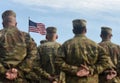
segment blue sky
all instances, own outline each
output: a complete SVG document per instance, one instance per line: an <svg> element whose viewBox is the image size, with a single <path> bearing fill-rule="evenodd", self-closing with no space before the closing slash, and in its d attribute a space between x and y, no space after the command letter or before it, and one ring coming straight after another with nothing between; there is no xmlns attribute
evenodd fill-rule
<svg viewBox="0 0 120 83"><path fill-rule="evenodd" d="M15 11L17 15L17 18L18 28L23 31L28 32L28 17L30 17L32 21L44 23L46 27L50 26L54 26L57 27L58 31L59 38L56 40L61 43L62 43L69 39L73 37L74 35L72 32L72 20L75 19L85 19L87 22L87 37L93 40L98 43L98 42L102 41L101 40L100 36L101 26L108 26L112 28L113 29L113 33L112 42L119 44L120 44L120 38L119 40L120 34L120 0L0 0L0 14L1 14L6 10L10 9ZM38 46L40 40L45 39L45 36L41 35L37 33L30 32L31 37L33 37ZM0 19L0 29L2 29L2 19Z"/></svg>

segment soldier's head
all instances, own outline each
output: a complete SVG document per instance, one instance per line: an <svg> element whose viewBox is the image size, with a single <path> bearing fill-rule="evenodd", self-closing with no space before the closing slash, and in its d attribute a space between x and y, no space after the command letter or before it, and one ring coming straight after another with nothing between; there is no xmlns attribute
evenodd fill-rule
<svg viewBox="0 0 120 83"><path fill-rule="evenodd" d="M103 39L111 39L112 35L112 29L109 27L103 26L105 27L101 27L101 32L100 37Z"/></svg>
<svg viewBox="0 0 120 83"><path fill-rule="evenodd" d="M40 44L43 44L47 42L47 40L42 40L41 39Z"/></svg>
<svg viewBox="0 0 120 83"><path fill-rule="evenodd" d="M7 10L2 13L3 26L3 27L16 26L17 25L16 18L16 13L14 11L10 10Z"/></svg>
<svg viewBox="0 0 120 83"><path fill-rule="evenodd" d="M46 39L49 41L54 41L58 38L57 31L56 27L50 26L52 27L47 27L46 32L47 30Z"/></svg>
<svg viewBox="0 0 120 83"><path fill-rule="evenodd" d="M76 19L72 21L73 25L73 33L76 34L85 34L87 32L86 27L86 22L87 24L86 20L82 19Z"/></svg>

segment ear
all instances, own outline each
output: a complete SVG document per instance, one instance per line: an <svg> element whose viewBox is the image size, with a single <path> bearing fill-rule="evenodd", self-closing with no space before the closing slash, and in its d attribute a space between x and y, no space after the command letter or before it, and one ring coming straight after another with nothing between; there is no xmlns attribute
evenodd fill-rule
<svg viewBox="0 0 120 83"><path fill-rule="evenodd" d="M113 35L111 33L109 36L110 40L111 39Z"/></svg>
<svg viewBox="0 0 120 83"><path fill-rule="evenodd" d="M113 36L111 33L111 38Z"/></svg>
<svg viewBox="0 0 120 83"><path fill-rule="evenodd" d="M48 39L47 35L46 34L46 39Z"/></svg>
<svg viewBox="0 0 120 83"><path fill-rule="evenodd" d="M5 23L3 21L2 23L3 27L5 27Z"/></svg>
<svg viewBox="0 0 120 83"><path fill-rule="evenodd" d="M102 38L102 34L100 34L101 39Z"/></svg>
<svg viewBox="0 0 120 83"><path fill-rule="evenodd" d="M4 25L4 23L2 22L3 27Z"/></svg>
<svg viewBox="0 0 120 83"><path fill-rule="evenodd" d="M72 30L75 35L75 30L74 29Z"/></svg>
<svg viewBox="0 0 120 83"><path fill-rule="evenodd" d="M56 35L56 39L58 39L58 35Z"/></svg>
<svg viewBox="0 0 120 83"><path fill-rule="evenodd" d="M16 27L17 25L17 21L15 25Z"/></svg>
<svg viewBox="0 0 120 83"><path fill-rule="evenodd" d="M85 27L85 33L87 33L87 29Z"/></svg>

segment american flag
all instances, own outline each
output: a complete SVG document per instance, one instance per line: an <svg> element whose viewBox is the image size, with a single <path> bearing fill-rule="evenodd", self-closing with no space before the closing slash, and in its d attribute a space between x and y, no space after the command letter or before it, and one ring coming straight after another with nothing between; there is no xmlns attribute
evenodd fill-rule
<svg viewBox="0 0 120 83"><path fill-rule="evenodd" d="M34 32L42 34L40 35L45 35L46 33L45 25L42 23L37 23L30 20L29 21L29 32Z"/></svg>

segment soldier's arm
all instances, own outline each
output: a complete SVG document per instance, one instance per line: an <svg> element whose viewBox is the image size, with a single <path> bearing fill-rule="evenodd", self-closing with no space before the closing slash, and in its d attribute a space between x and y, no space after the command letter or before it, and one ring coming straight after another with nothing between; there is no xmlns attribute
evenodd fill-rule
<svg viewBox="0 0 120 83"><path fill-rule="evenodd" d="M37 48L36 44L33 39L28 35L30 34L26 34L26 42L27 46L26 50L27 48L26 56L22 62L21 60L21 62L18 66L19 70L23 72L27 72L28 73L32 68L34 59L36 58L37 54Z"/></svg>
<svg viewBox="0 0 120 83"><path fill-rule="evenodd" d="M55 80L57 78L52 77L49 73L42 69L40 65L41 64L40 61L40 57L38 55L34 62L33 68L31 72L34 72L38 77L42 77L41 76L45 78L46 79L52 81L50 80ZM30 75L33 76L33 75L34 74ZM32 79L32 78L31 77L31 79Z"/></svg>
<svg viewBox="0 0 120 83"><path fill-rule="evenodd" d="M76 75L77 71L78 73L79 67L67 64L65 61L65 55L64 48L65 47L61 46L58 51L58 56L56 58L55 63L58 68L63 71L70 73L74 75Z"/></svg>
<svg viewBox="0 0 120 83"><path fill-rule="evenodd" d="M0 64L0 74L6 75L5 74L5 73L7 70L2 64L1 62Z"/></svg>
<svg viewBox="0 0 120 83"><path fill-rule="evenodd" d="M38 54L35 60L33 70L37 75L38 73L38 76L41 76L47 79L49 79L50 75L50 74L46 72L46 71L41 68L41 60L40 56L41 52L41 46L38 46L37 51L38 49Z"/></svg>
<svg viewBox="0 0 120 83"><path fill-rule="evenodd" d="M47 79L49 79L51 77L50 74L45 71L39 66L40 67L34 67L33 70L38 76L41 76Z"/></svg>
<svg viewBox="0 0 120 83"><path fill-rule="evenodd" d="M102 72L108 68L110 68L114 67L114 66L110 58L106 53L104 49L102 47L98 46L98 59L94 65L92 65L88 66L89 70L91 74L91 75L98 74L102 73Z"/></svg>
<svg viewBox="0 0 120 83"><path fill-rule="evenodd" d="M4 74L5 75L5 73L8 70L4 66L3 64L2 58L0 58L0 74ZM3 53L2 53L3 49L1 48L1 44L0 47L1 49L0 49L0 55L3 55ZM1 40L3 40L4 39L3 36L0 37L0 42L1 42ZM3 34L3 31L2 30L0 30L0 34ZM1 43L2 44L2 43Z"/></svg>
<svg viewBox="0 0 120 83"><path fill-rule="evenodd" d="M118 59L117 70L118 76L120 76L120 55Z"/></svg>
<svg viewBox="0 0 120 83"><path fill-rule="evenodd" d="M120 75L120 55L117 55L119 56L116 58L118 58L117 61L118 59L117 64L117 72L119 77ZM120 46L118 46L119 52L119 54L120 54Z"/></svg>

